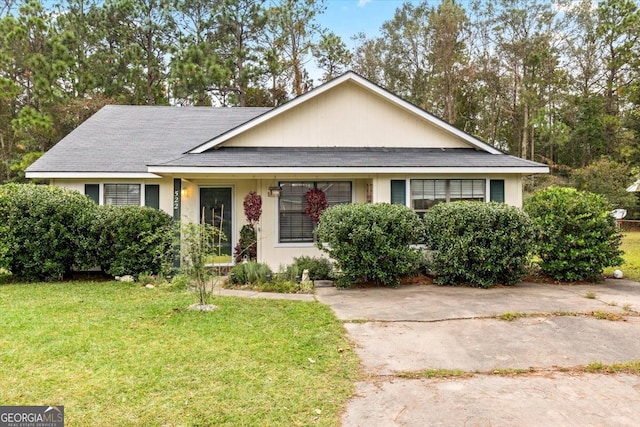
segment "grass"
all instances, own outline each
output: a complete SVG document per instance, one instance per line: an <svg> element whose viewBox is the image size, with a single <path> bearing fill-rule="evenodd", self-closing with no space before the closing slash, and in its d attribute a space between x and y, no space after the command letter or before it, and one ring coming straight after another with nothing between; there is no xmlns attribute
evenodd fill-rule
<svg viewBox="0 0 640 427"><path fill-rule="evenodd" d="M622 270L626 278L633 280L640 281L640 232L624 232L621 248L624 252L623 258L625 262L623 265L605 269L604 273L609 276L613 274L614 270L618 269Z"/></svg>
<svg viewBox="0 0 640 427"><path fill-rule="evenodd" d="M444 378L448 379L453 378L461 378L472 377L473 373L458 369L427 369L427 370L411 372L413 371L406 371L396 374L397 377L407 379L417 379L422 378L431 379Z"/></svg>
<svg viewBox="0 0 640 427"><path fill-rule="evenodd" d="M590 364L585 367L585 372L594 373L607 373L611 374L616 373L625 373L637 375L640 375L640 360L635 360L630 362L626 362L608 365L603 364L600 362L595 362Z"/></svg>
<svg viewBox="0 0 640 427"><path fill-rule="evenodd" d="M99 283L72 283L54 284L20 284L0 285L0 399L3 405L64 405L66 426L209 425L271 425L276 426L317 425L332 426L338 424L342 405L353 392L353 382L358 378L358 363L341 325L328 308L318 303L215 297L213 302L220 308L216 311L207 313L185 310L195 300L192 294L140 287L135 284L107 282Z"/></svg>
<svg viewBox="0 0 640 427"><path fill-rule="evenodd" d="M527 317L527 314L523 313L515 312L505 312L497 316L498 319L505 321L515 321L515 320L523 317Z"/></svg>
<svg viewBox="0 0 640 427"><path fill-rule="evenodd" d="M585 298L590 299L596 299L597 296L595 292L591 291L589 291L585 294Z"/></svg>
<svg viewBox="0 0 640 427"><path fill-rule="evenodd" d="M444 369L430 369L419 371L406 371L396 374L397 377L407 379L440 379L463 378L470 378L478 376L506 376L510 377L521 376L541 375L546 376L553 372L557 372L578 374L583 373L620 374L622 373L634 375L640 375L640 360L634 360L629 362L625 362L608 365L598 362L594 362L587 365L581 365L568 367L556 366L545 368L537 368L533 367L525 368L497 368L485 371L471 371Z"/></svg>
<svg viewBox="0 0 640 427"><path fill-rule="evenodd" d="M624 319L623 315L616 313L608 312L600 310L595 310L591 313L593 317L600 320L619 321Z"/></svg>

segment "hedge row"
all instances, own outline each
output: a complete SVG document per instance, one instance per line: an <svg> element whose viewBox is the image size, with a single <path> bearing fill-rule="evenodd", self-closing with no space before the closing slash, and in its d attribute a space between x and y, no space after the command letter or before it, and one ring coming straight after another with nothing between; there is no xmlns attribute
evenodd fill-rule
<svg viewBox="0 0 640 427"><path fill-rule="evenodd" d="M174 237L171 217L162 211L137 206L119 207L98 206L84 195L61 187L14 184L0 185L0 266L27 280L60 280L75 268L102 267L107 274L116 275L165 272L171 262Z"/></svg>
<svg viewBox="0 0 640 427"><path fill-rule="evenodd" d="M532 256L537 255L542 272L558 281L596 280L600 277L604 268L621 264L621 235L610 212L612 208L603 197L569 188L551 187L535 194L525 205L525 210L497 203L459 202L439 204L426 212L422 221L413 211L403 206L384 204L355 204L330 207L322 215L317 229L318 247L334 259L341 274L338 285L347 287L354 283L371 281L386 285L396 286L401 276L415 272L423 259L423 264L439 284L465 284L487 288L496 284L511 285L521 280L526 272ZM423 245L427 255L425 260L416 245Z"/></svg>
<svg viewBox="0 0 640 427"><path fill-rule="evenodd" d="M592 280L599 278L604 268L621 264L621 234L610 214L611 207L602 196L561 187L551 187L537 193L525 203L524 211L504 204L468 202L440 204L429 210L421 221L416 213L404 206L385 204L354 204L333 206L322 213L316 232L319 247L335 260L340 273L336 279L339 286L368 281L395 287L402 276L415 272L422 264L432 271L438 284L467 284L484 287L500 284L512 284L522 279L531 255L538 255L540 268L548 276L561 281ZM0 267L29 280L57 280L71 272L74 267L98 266L111 275L162 273L171 267L175 234L171 218L162 211L141 207L112 207L98 206L80 193L53 186L7 184L0 187ZM415 245L423 245L430 255L425 263L423 250Z"/></svg>

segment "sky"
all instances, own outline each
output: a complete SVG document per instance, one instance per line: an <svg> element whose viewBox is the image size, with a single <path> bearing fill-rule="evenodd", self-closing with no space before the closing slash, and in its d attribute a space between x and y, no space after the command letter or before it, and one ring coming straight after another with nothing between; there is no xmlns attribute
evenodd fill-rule
<svg viewBox="0 0 640 427"><path fill-rule="evenodd" d="M342 40L351 50L356 45L351 38L360 32L364 33L370 38L377 36L380 28L383 23L393 18L396 8L407 2L417 4L421 2L420 0L326 0L326 11L317 18L319 25L340 36ZM306 66L311 76L318 83L322 74L313 61ZM434 0L434 4L440 2Z"/></svg>
<svg viewBox="0 0 640 427"><path fill-rule="evenodd" d="M395 10L404 3L409 1L404 0L326 0L326 11L318 19L321 26L327 28L340 36L349 47L352 47L351 37L359 32L363 32L370 37L377 35L382 24L393 17ZM418 4L420 1L410 1L412 3Z"/></svg>

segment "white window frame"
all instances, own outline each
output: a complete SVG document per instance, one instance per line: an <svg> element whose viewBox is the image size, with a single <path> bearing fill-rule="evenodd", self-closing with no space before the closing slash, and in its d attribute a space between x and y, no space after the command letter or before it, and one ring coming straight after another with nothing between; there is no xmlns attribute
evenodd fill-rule
<svg viewBox="0 0 640 427"><path fill-rule="evenodd" d="M118 206L142 206L143 202L143 196L144 186L139 183L103 183L103 191L104 195L103 198L103 202L105 205ZM137 193L138 199L137 203L127 203L121 204L107 203L106 192L106 186L115 186L116 194L116 198L118 193L118 187L123 186L127 186L127 192L129 192L131 187L133 186L137 187ZM128 202L128 197L126 197L126 198Z"/></svg>
<svg viewBox="0 0 640 427"><path fill-rule="evenodd" d="M140 203L137 205L129 205L132 206L145 206L145 200L146 184L143 182L133 182L111 181L101 181L99 182L87 182L84 184L97 184L99 187L99 206L107 205L105 202L105 193L104 186L112 184L114 185L118 184L133 185L140 185ZM150 183L150 185L158 185L161 183ZM160 185L160 192L162 192L162 185ZM118 206L116 205L110 205L113 206ZM125 205L119 205L122 206L127 206Z"/></svg>
<svg viewBox="0 0 640 427"><path fill-rule="evenodd" d="M422 214L429 209L413 209L413 201L411 193L411 185L412 181L445 181L445 198L442 202L448 203L454 201L464 200L465 199L451 198L451 181L484 181L483 189L484 191L482 202L486 203L489 199L489 190L490 180L486 178L471 178L467 177L463 178L455 177L429 177L427 178L416 177L412 178L408 178L406 187L407 199L407 206L416 212Z"/></svg>

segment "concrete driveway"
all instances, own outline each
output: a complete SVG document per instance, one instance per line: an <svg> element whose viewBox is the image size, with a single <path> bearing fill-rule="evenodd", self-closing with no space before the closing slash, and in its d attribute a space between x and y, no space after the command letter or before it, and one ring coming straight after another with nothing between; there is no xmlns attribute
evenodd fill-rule
<svg viewBox="0 0 640 427"><path fill-rule="evenodd" d="M584 367L595 362L607 365L640 360L640 283L623 280L609 280L597 285L556 285L523 283L513 287L502 287L486 290L461 287L405 286L398 289L376 288L341 290L330 288L316 288L316 298L331 307L342 321L362 361L363 381L357 384L356 396L349 403L343 416L343 426L640 426L640 376L631 374L605 374L584 372ZM500 320L500 315L519 318L513 321ZM443 377L442 372L456 372L457 377ZM425 371L435 374L435 378L425 379ZM597 317L615 318L619 320L602 320Z"/></svg>

